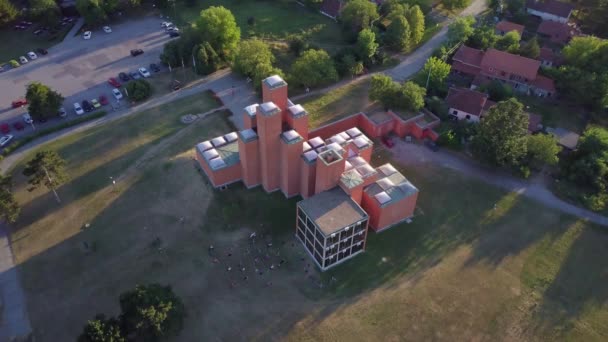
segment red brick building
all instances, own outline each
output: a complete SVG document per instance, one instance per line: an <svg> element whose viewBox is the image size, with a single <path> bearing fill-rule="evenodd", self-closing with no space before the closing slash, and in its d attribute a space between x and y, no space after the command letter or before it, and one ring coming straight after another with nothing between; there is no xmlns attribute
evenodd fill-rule
<svg viewBox="0 0 608 342"><path fill-rule="evenodd" d="M374 169L369 163L372 155L373 143L357 126L376 137L379 132L394 131L400 135L411 134L418 137L437 138L428 123L420 117L405 121L389 115L390 120L377 124L360 113L309 132L308 127L308 114L302 106L293 104L288 98L286 82L278 76L272 76L262 81L262 104L249 105L243 112L244 130L234 132L199 143L195 148L197 161L215 188L219 188L241 180L248 189L260 185L266 192L281 191L286 198L301 195L304 199L298 203L295 234L318 266L324 271L364 251L368 227L376 231L381 231L413 217L419 190L389 163Z"/></svg>

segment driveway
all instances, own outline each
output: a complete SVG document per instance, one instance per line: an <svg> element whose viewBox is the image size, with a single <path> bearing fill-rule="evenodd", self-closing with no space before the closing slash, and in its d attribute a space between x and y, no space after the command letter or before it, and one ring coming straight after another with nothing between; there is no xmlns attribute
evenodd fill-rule
<svg viewBox="0 0 608 342"><path fill-rule="evenodd" d="M396 145L391 150L393 157L403 165L414 167L418 166L433 165L452 169L509 191L513 191L542 203L546 206L600 225L608 226L608 217L577 207L558 198L548 190L542 174L529 180L523 180L497 170L485 167L468 158L464 158L448 151L442 150L433 152L425 146L413 143L407 143L400 139L394 139Z"/></svg>
<svg viewBox="0 0 608 342"><path fill-rule="evenodd" d="M48 49L48 54L30 62L23 66L0 74L0 123L21 120L20 116L26 109L11 109L11 102L18 98L24 97L27 84L35 81L39 81L59 92L65 97L64 107L68 112L68 119L74 118L73 103L96 98L103 94L111 99L111 88L107 83L108 78L117 76L119 72L135 71L141 66L147 67L154 62L158 64L163 45L171 39L160 28L160 19L151 16L145 18L112 26L112 33L107 34L100 30L93 31L91 40L84 40L81 35L73 35L74 30L67 35L63 42ZM134 57L130 56L130 50L137 48L144 50L144 54ZM49 126L64 119L55 119L38 126ZM24 132L12 132L18 135L30 133L32 127L28 126Z"/></svg>

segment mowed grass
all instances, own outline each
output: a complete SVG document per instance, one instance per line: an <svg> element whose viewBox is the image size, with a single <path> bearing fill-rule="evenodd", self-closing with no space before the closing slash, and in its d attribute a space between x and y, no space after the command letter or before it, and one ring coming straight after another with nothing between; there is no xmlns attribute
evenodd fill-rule
<svg viewBox="0 0 608 342"><path fill-rule="evenodd" d="M545 99L542 99L531 96L521 96L517 99L522 102L528 111L542 116L542 122L545 127L561 127L575 132L580 134L584 131L587 121L585 117L587 114L584 109L579 106L560 101L553 101Z"/></svg>
<svg viewBox="0 0 608 342"><path fill-rule="evenodd" d="M60 42L65 34L72 26L68 24L66 27L56 34L57 38L49 41L49 34L44 34L37 36L33 34L36 25L31 26L28 30L22 31L13 31L11 26L0 30L0 40L2 43L2 47L0 50L0 64L7 62L12 59L18 60L19 56L26 56L27 52L34 51L38 48L48 48Z"/></svg>
<svg viewBox="0 0 608 342"><path fill-rule="evenodd" d="M222 6L230 10L233 14L241 31L242 38L255 37L273 39L285 39L289 34L298 33L307 33L311 35L311 39L316 42L330 44L339 44L343 42L340 29L337 23L319 13L303 7L292 1L281 0L271 1L210 0L209 0L198 1L194 7L188 7L183 4L176 5L176 11L179 23L194 23L199 16L201 11L211 6ZM166 13L170 18L175 15L172 9L167 9ZM254 18L254 26L248 23L249 18Z"/></svg>
<svg viewBox="0 0 608 342"><path fill-rule="evenodd" d="M229 125L221 113L187 126L173 123L179 118L178 111L205 111L193 108L194 96L189 102L169 104L160 111L127 117L121 125L109 125L82 133L78 139L65 138L50 145L68 159L73 180L59 190L64 202L59 206L47 192L26 193L22 177L18 177L17 197L25 209L11 237L37 341L67 341L75 339L86 320L98 313L117 314L119 294L137 284L155 282L172 285L187 305L188 316L178 341L233 340L292 340L296 341L375 340L606 340L608 312L608 234L599 228L544 207L532 201L473 180L457 172L425 165L398 167L421 190L414 222L397 226L380 234L370 233L366 252L322 275L306 266L311 262L293 237L296 199L286 200L279 191L268 195L259 188L248 190L241 185L232 185L227 191L213 191L192 160L194 144L229 131ZM392 159L379 145L374 153L372 165L379 165ZM130 136L113 136L124 126L131 126ZM286 259L284 266L268 272L268 265ZM113 189L108 176L121 177ZM255 244L247 238L254 231L258 236ZM212 106L207 100L197 106ZM259 252L260 263L252 261Z"/></svg>
<svg viewBox="0 0 608 342"><path fill-rule="evenodd" d="M298 101L305 108L309 114L309 124L312 128L317 127L330 122L338 120L349 115L363 111L371 105L368 96L370 80L366 78L358 80L325 93L308 96Z"/></svg>

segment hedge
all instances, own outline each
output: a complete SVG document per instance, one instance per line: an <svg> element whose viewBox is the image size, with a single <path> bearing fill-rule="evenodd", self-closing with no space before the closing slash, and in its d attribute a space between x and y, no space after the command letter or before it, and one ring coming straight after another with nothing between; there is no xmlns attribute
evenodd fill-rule
<svg viewBox="0 0 608 342"><path fill-rule="evenodd" d="M84 122L90 121L107 115L107 111L101 111L88 115L69 121L68 121L56 126L41 130L31 135L18 139L14 143L7 147L3 151L3 155L6 156L22 146L40 137L62 130L66 128L72 127Z"/></svg>

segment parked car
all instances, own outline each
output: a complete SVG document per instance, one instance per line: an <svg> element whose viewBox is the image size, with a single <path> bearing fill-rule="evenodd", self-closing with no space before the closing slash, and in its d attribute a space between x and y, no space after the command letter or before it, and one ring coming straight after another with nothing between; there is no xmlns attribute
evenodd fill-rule
<svg viewBox="0 0 608 342"><path fill-rule="evenodd" d="M3 147L9 144L13 137L12 135L6 135L0 138L0 146Z"/></svg>
<svg viewBox="0 0 608 342"><path fill-rule="evenodd" d="M27 55L30 60L34 60L38 58L38 56L33 52L31 51L27 53Z"/></svg>
<svg viewBox="0 0 608 342"><path fill-rule="evenodd" d="M160 67L156 64L155 63L151 63L149 67L153 72L158 72L160 71Z"/></svg>
<svg viewBox="0 0 608 342"><path fill-rule="evenodd" d="M382 136L381 139L382 143L388 147L388 148L392 148L394 146L394 142L392 140L389 136Z"/></svg>
<svg viewBox="0 0 608 342"><path fill-rule="evenodd" d="M151 76L151 75L147 69L143 67L140 67L138 70L139 74L145 78L147 78Z"/></svg>
<svg viewBox="0 0 608 342"><path fill-rule="evenodd" d="M27 113L22 114L23 121L28 124L30 124L34 121L33 120L30 115L30 114L26 112Z"/></svg>
<svg viewBox="0 0 608 342"><path fill-rule="evenodd" d="M163 28L167 27L168 24L172 24L169 22L164 21L163 23L162 21L160 25L162 29Z"/></svg>
<svg viewBox="0 0 608 342"><path fill-rule="evenodd" d="M58 112L58 116L63 118L67 116L67 110L66 112L65 108L61 107L62 108L59 108Z"/></svg>
<svg viewBox="0 0 608 342"><path fill-rule="evenodd" d="M181 84L178 80L174 80L171 85L171 89L174 91L176 91L180 89L181 88Z"/></svg>
<svg viewBox="0 0 608 342"><path fill-rule="evenodd" d="M437 152L439 149L438 145L433 141L429 139L425 141L425 145L434 152Z"/></svg>
<svg viewBox="0 0 608 342"><path fill-rule="evenodd" d="M21 107L25 105L27 105L27 100L25 98L21 98L12 102L12 108L17 108Z"/></svg>
<svg viewBox="0 0 608 342"><path fill-rule="evenodd" d="M4 123L0 125L0 131L4 134L6 134L10 132L10 127L8 123Z"/></svg>
<svg viewBox="0 0 608 342"><path fill-rule="evenodd" d="M123 94L121 93L119 89L114 88L113 90L112 88L112 93L115 99L118 100L122 99L123 98Z"/></svg>
<svg viewBox="0 0 608 342"><path fill-rule="evenodd" d="M98 99L92 99L90 102L92 106L93 106L95 110L96 109L101 107L100 103L96 100Z"/></svg>
<svg viewBox="0 0 608 342"><path fill-rule="evenodd" d="M99 103L103 106L108 105L109 103L109 102L106 96L104 95L100 95L99 98Z"/></svg>
<svg viewBox="0 0 608 342"><path fill-rule="evenodd" d="M20 56L19 59L20 64L23 64L21 65L28 63L28 59L24 56Z"/></svg>
<svg viewBox="0 0 608 342"><path fill-rule="evenodd" d="M169 37L173 38L181 36L180 35L180 33L178 32L173 31L169 32Z"/></svg>
<svg viewBox="0 0 608 342"><path fill-rule="evenodd" d="M123 72L122 72L118 75L120 79L120 80L124 82L128 82L130 80L130 76L127 74Z"/></svg>
<svg viewBox="0 0 608 342"><path fill-rule="evenodd" d="M84 114L84 110L83 109L80 105L80 104L76 102L76 103L73 104L74 110L76 115L80 115Z"/></svg>
<svg viewBox="0 0 608 342"><path fill-rule="evenodd" d="M138 72L134 71L132 72L129 73L129 74L132 79L137 80L135 79L140 79L141 77L141 76Z"/></svg>
<svg viewBox="0 0 608 342"><path fill-rule="evenodd" d="M114 78L109 78L108 81L108 83L112 86L117 88L121 86L120 82L119 82Z"/></svg>
<svg viewBox="0 0 608 342"><path fill-rule="evenodd" d="M143 54L143 50L141 49L134 49L130 51L130 53L133 57Z"/></svg>
<svg viewBox="0 0 608 342"><path fill-rule="evenodd" d="M85 33L84 31L83 38L83 39L87 40L91 39L92 35L92 32L90 31L86 31Z"/></svg>
<svg viewBox="0 0 608 342"><path fill-rule="evenodd" d="M20 131L24 129L25 128L23 124L24 123L22 123L18 121L14 123L13 122L13 126L16 130Z"/></svg>
<svg viewBox="0 0 608 342"><path fill-rule="evenodd" d="M103 29L104 32L107 33L112 33L112 29L108 26L104 26Z"/></svg>
<svg viewBox="0 0 608 342"><path fill-rule="evenodd" d="M39 35L43 33L43 30L42 29L38 29L34 31L33 34L35 35Z"/></svg>
<svg viewBox="0 0 608 342"><path fill-rule="evenodd" d="M48 51L46 49L42 48L37 48L36 51L37 52L42 55L47 55L48 53Z"/></svg>
<svg viewBox="0 0 608 342"><path fill-rule="evenodd" d="M94 108L92 104L87 100L83 100L82 103L82 108L83 108L85 112L89 112L93 110Z"/></svg>

